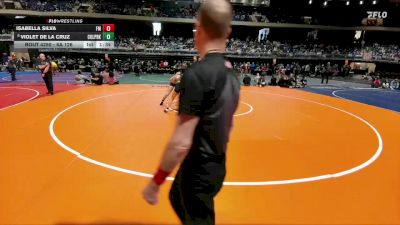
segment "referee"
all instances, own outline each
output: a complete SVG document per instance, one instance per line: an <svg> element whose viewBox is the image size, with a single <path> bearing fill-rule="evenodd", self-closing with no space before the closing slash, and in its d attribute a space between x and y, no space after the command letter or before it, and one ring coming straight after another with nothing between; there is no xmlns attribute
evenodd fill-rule
<svg viewBox="0 0 400 225"><path fill-rule="evenodd" d="M183 225L210 225L215 224L214 205L214 198L222 187L226 172L225 167L227 144L233 120L233 115L238 105L240 84L233 72L231 64L223 58L226 47L226 39L230 36L231 28L232 8L228 0L205 0L200 7L196 24L195 43L202 60L194 64L184 72L181 82L181 91L178 121L173 134L167 146L158 169L153 178L145 188L142 193L145 200L150 204L156 204L158 200L158 194L161 184L179 163L181 164L170 191L170 202Z"/></svg>
<svg viewBox="0 0 400 225"><path fill-rule="evenodd" d="M41 75L46 85L48 91L47 94L51 94L52 95L54 94L53 87L53 77L51 65L50 61L46 59L46 57L42 52L39 56L39 62L38 69L41 71Z"/></svg>

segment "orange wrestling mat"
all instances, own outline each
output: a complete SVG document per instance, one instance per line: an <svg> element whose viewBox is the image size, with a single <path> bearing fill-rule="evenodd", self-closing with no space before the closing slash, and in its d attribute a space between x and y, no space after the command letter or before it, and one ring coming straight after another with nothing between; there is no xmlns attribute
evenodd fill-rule
<svg viewBox="0 0 400 225"><path fill-rule="evenodd" d="M400 117L398 113L362 104L291 89L242 87L241 103L235 117L234 125L228 149L228 156L226 185L216 199L216 212L217 224L323 224L371 225L400 224L400 144L399 139ZM141 196L141 191L156 168L164 148L174 126L176 113L165 114L162 107L158 105L166 89L139 85L122 85L82 88L39 99L0 111L0 135L1 139L0 162L0 224L179 224L168 202L168 192L171 181L162 187L160 203L156 207L146 205Z"/></svg>

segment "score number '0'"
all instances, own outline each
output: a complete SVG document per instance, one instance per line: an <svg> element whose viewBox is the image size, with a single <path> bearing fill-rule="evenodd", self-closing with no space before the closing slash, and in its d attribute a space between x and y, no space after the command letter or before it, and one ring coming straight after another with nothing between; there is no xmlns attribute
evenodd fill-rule
<svg viewBox="0 0 400 225"><path fill-rule="evenodd" d="M114 24L103 24L103 32L114 32Z"/></svg>

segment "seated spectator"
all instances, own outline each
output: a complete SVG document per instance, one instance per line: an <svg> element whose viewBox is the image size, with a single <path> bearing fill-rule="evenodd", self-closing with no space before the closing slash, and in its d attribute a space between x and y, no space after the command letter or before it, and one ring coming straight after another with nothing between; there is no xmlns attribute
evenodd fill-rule
<svg viewBox="0 0 400 225"><path fill-rule="evenodd" d="M279 80L278 83L279 86L282 87L288 88L292 86L292 84L289 77L286 75L282 75Z"/></svg>
<svg viewBox="0 0 400 225"><path fill-rule="evenodd" d="M277 80L275 76L272 76L271 80L269 84L269 85L273 86L277 86Z"/></svg>
<svg viewBox="0 0 400 225"><path fill-rule="evenodd" d="M249 75L247 73L243 79L243 82L244 86L250 86L251 82L251 79Z"/></svg>
<svg viewBox="0 0 400 225"><path fill-rule="evenodd" d="M372 87L375 88L380 88L382 83L381 82L380 78L378 77L377 77L373 80Z"/></svg>
<svg viewBox="0 0 400 225"><path fill-rule="evenodd" d="M82 74L81 71L80 72L79 70L77 75L75 75L75 81L79 84L83 84L90 83L90 81L89 77Z"/></svg>
<svg viewBox="0 0 400 225"><path fill-rule="evenodd" d="M388 89L390 86L389 80L387 78L383 80L382 83L381 87L385 89Z"/></svg>
<svg viewBox="0 0 400 225"><path fill-rule="evenodd" d="M392 80L390 84L390 88L393 90L400 89L400 80L396 78L397 79Z"/></svg>
<svg viewBox="0 0 400 225"><path fill-rule="evenodd" d="M109 72L107 79L107 83L110 85L120 84L119 83L119 82L115 76L113 72Z"/></svg>
<svg viewBox="0 0 400 225"><path fill-rule="evenodd" d="M109 75L109 72L106 70L103 71L98 74L103 78L103 82L104 84L107 83Z"/></svg>
<svg viewBox="0 0 400 225"><path fill-rule="evenodd" d="M102 85L103 83L103 76L99 74L92 73L91 82L92 83L98 85Z"/></svg>
<svg viewBox="0 0 400 225"><path fill-rule="evenodd" d="M66 58L64 55L62 58L57 60L58 68L59 68L59 72L64 72L62 71L66 72L67 69L66 66L67 68L66 63Z"/></svg>
<svg viewBox="0 0 400 225"><path fill-rule="evenodd" d="M303 88L307 86L307 82L308 82L306 78L306 76L302 76L302 79L300 81L301 88L302 86Z"/></svg>
<svg viewBox="0 0 400 225"><path fill-rule="evenodd" d="M254 79L254 83L258 86L261 86L261 82L260 84L261 80L261 77L259 73L257 73Z"/></svg>
<svg viewBox="0 0 400 225"><path fill-rule="evenodd" d="M266 81L265 76L262 76L259 81L259 86L261 87L265 87L267 85Z"/></svg>
<svg viewBox="0 0 400 225"><path fill-rule="evenodd" d="M298 80L296 76L295 76L292 72L289 76L290 87L298 87L297 84Z"/></svg>

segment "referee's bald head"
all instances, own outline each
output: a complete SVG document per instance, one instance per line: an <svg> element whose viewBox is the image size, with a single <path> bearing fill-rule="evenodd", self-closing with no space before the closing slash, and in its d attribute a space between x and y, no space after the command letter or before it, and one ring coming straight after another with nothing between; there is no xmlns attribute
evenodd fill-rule
<svg viewBox="0 0 400 225"><path fill-rule="evenodd" d="M40 53L39 55L39 59L44 61L45 59L46 61L46 57L44 53Z"/></svg>
<svg viewBox="0 0 400 225"><path fill-rule="evenodd" d="M217 39L222 38L226 38L230 35L231 29L232 11L232 7L228 0L203 0L203 1L198 11L198 23L202 28L209 38L213 38Z"/></svg>

